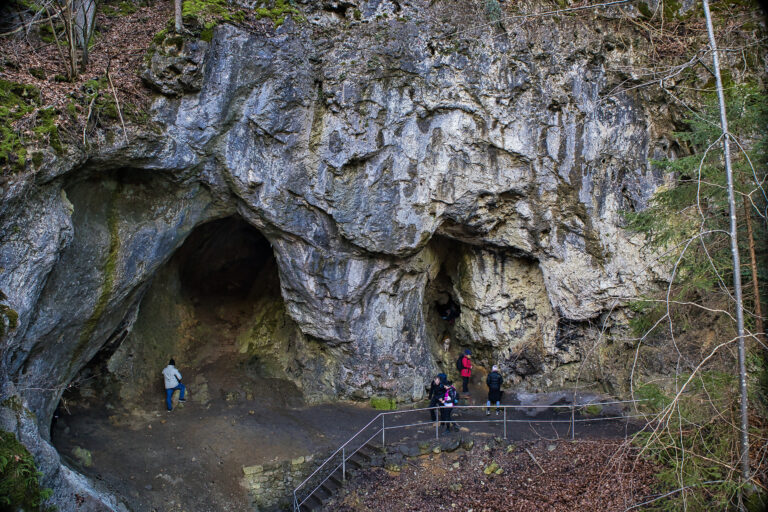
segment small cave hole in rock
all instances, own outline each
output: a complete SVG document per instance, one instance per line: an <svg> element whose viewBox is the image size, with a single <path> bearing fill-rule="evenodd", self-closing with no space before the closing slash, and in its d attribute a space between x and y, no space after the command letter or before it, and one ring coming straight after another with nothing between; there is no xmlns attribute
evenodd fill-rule
<svg viewBox="0 0 768 512"><path fill-rule="evenodd" d="M198 226L155 275L140 299L100 351L74 379L62 397L51 426L51 439L67 464L89 476L105 481L133 510L165 509L169 501L191 510L244 510L257 501L274 499L242 486L243 468L272 461L304 456L337 443L337 436L324 434L341 420L355 426L366 412L344 405L306 406L302 389L302 358L315 358L316 346L303 335L288 315L281 295L278 267L269 241L256 229L238 217L227 217ZM172 412L166 412L162 370L173 357L187 387L187 402L178 403L179 393L175 392Z"/></svg>

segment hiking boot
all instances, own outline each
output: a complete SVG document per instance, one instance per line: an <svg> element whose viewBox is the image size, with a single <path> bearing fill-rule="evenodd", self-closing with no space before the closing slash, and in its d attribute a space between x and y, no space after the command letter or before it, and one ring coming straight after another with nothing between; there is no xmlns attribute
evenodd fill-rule
<svg viewBox="0 0 768 512"><path fill-rule="evenodd" d="M168 414L169 413L172 412L172 409L167 409Z"/></svg>
<svg viewBox="0 0 768 512"><path fill-rule="evenodd" d="M185 398L180 398L178 401L178 402L183 403L187 401Z"/></svg>
<svg viewBox="0 0 768 512"><path fill-rule="evenodd" d="M488 410L487 408L486 412L486 416L490 416L491 413L489 408ZM497 413L498 415L498 412Z"/></svg>
<svg viewBox="0 0 768 512"><path fill-rule="evenodd" d="M496 410L496 416L499 416L500 412L499 410Z"/></svg>

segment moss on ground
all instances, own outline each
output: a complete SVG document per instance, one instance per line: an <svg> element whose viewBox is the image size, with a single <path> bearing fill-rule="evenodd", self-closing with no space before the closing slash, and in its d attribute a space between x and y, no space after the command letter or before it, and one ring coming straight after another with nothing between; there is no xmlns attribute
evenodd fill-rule
<svg viewBox="0 0 768 512"><path fill-rule="evenodd" d="M101 9L102 13L109 17L123 17L135 13L138 9L136 5L131 2L123 0L125 1L106 3L101 5Z"/></svg>
<svg viewBox="0 0 768 512"><path fill-rule="evenodd" d="M0 80L0 166L5 174L22 171L27 167L29 147L35 144L50 144L57 152L61 152L63 148L56 122L59 114L53 107L41 108L40 92L37 87L4 80ZM39 159L32 163L43 161Z"/></svg>
<svg viewBox="0 0 768 512"><path fill-rule="evenodd" d="M397 410L397 403L394 398L384 397L371 397L370 404L373 409L380 410Z"/></svg>
<svg viewBox="0 0 768 512"><path fill-rule="evenodd" d="M256 9L257 18L267 18L271 19L276 27L282 25L287 17L288 15L293 16L296 21L301 22L305 20L299 11L290 0L274 0L269 7L261 7Z"/></svg>

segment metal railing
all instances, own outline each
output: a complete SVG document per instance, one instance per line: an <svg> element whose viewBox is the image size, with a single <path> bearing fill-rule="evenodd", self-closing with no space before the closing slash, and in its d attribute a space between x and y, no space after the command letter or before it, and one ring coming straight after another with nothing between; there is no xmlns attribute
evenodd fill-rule
<svg viewBox="0 0 768 512"><path fill-rule="evenodd" d="M388 431L417 427L434 426L435 438L439 438L440 426L445 422L441 419L398 424L387 424L387 417L422 415L433 410L438 417L441 407L434 407L382 412L377 415L334 452L301 483L293 490L293 512L299 512L301 506L309 500L336 472L341 471L342 481L346 480L347 468L347 461L365 446L379 436L381 437L382 448L386 446L386 436ZM644 415L597 416L586 418L576 418L576 410L587 407L627 404L640 402L644 400L618 400L606 402L591 402L579 404L539 405L502 405L489 407L485 405L467 406L455 405L454 410L488 409L493 408L503 410L503 417L496 419L491 418L469 419L451 419L449 423L464 424L478 423L491 424L501 423L503 427L503 438L508 439L508 425L518 423L532 423L569 424L571 440L575 439L575 428L577 423L614 420L627 420ZM521 410L525 412L546 409L562 410L569 409L570 419L553 419L515 418L509 416L508 411ZM302 491L306 488L310 490L301 498Z"/></svg>

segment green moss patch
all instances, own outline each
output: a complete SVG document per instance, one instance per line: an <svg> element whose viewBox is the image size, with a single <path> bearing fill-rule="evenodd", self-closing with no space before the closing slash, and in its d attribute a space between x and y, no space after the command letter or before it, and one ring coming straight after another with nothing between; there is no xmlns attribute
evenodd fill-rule
<svg viewBox="0 0 768 512"><path fill-rule="evenodd" d="M290 15L296 22L303 22L305 18L291 0L263 0L257 3L254 9L245 9L230 5L226 0L185 0L183 3L182 14L185 24L191 25L198 33L200 38L207 41L211 41L214 27L223 22L237 22L241 23L250 20L270 19L275 27L281 26Z"/></svg>
<svg viewBox="0 0 768 512"><path fill-rule="evenodd" d="M51 510L42 504L52 495L52 490L40 487L41 472L37 471L33 458L26 448L20 443L12 433L0 430L0 510Z"/></svg>
<svg viewBox="0 0 768 512"><path fill-rule="evenodd" d="M285 20L288 15L293 16L295 20L300 22L304 20L299 11L290 0L275 0L271 2L263 2L268 5L257 8L256 11L257 18L267 18L271 19L276 27L281 25Z"/></svg>
<svg viewBox="0 0 768 512"><path fill-rule="evenodd" d="M397 410L397 403L394 398L382 397L371 397L370 404L373 409L380 410Z"/></svg>

